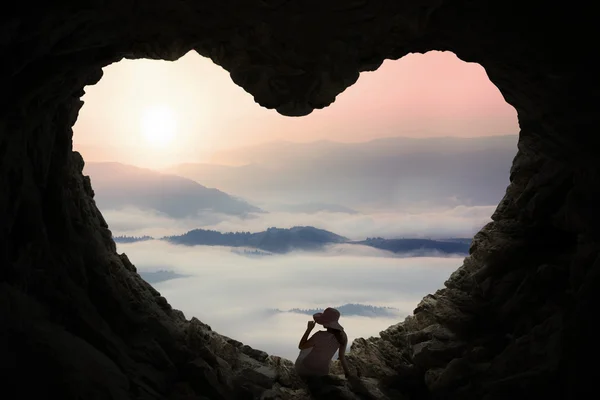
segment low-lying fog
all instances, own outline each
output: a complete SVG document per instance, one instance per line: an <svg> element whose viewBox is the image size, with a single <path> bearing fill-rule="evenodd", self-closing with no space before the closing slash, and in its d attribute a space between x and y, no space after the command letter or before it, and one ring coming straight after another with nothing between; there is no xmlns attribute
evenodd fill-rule
<svg viewBox="0 0 600 400"><path fill-rule="evenodd" d="M294 359L298 355L297 344L311 316L297 313L272 311L278 310L323 308L351 303L397 308L397 316L371 317L342 315L340 322L345 328L350 339L373 336L410 314L422 297L443 287L443 283L462 263L462 257L420 257L416 258L398 257L390 253L367 247L352 245L337 245L317 253L297 253L256 257L250 257L233 252L230 248L201 246L189 247L173 245L160 241L148 241L118 245L118 251L126 253L142 274L159 271L170 271L185 276L153 283L153 286L165 296L173 307L182 310L188 319L194 316L211 326L215 331L272 354Z"/></svg>
<svg viewBox="0 0 600 400"><path fill-rule="evenodd" d="M359 240L372 236L379 236L387 238L402 237L408 238L415 237L447 238L452 237L471 237L487 223L491 221L490 217L495 210L495 206L466 206L462 205L450 208L408 211L363 213L351 214L330 212L302 213L273 212L242 217L207 212L196 217L176 219L154 211L130 207L119 210L102 210L114 235L140 236L145 235L156 237L182 234L190 230L199 228L216 230L221 232L238 231L246 231L255 232L265 230L270 227L288 228L307 225L327 230L349 238Z"/></svg>

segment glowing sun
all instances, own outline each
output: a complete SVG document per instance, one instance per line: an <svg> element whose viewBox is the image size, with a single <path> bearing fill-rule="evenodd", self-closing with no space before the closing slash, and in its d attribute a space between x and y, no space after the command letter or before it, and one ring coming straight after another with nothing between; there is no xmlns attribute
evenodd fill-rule
<svg viewBox="0 0 600 400"><path fill-rule="evenodd" d="M151 145L157 147L162 147L171 143L175 136L177 129L177 120L172 109L166 106L154 106L146 109L143 113L140 120L141 126L141 132L146 141Z"/></svg>

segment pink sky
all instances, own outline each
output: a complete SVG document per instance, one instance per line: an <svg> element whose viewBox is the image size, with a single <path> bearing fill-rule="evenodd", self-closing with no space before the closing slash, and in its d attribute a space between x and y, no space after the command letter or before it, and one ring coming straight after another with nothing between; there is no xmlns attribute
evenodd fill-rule
<svg viewBox="0 0 600 400"><path fill-rule="evenodd" d="M222 149L280 140L299 142L322 140L357 142L383 137L400 136L420 137L453 136L467 137L518 134L516 111L505 102L497 88L491 84L483 68L477 64L465 63L449 52L431 52L424 55L412 54L396 61L387 61L376 71L362 74L357 83L338 96L336 102L327 108L299 118L285 117L257 105L249 94L232 82L227 72L193 51L175 62L144 60L127 60L105 67L103 79L96 85L86 88L85 103L74 129L74 148L81 151L87 160L118 161L153 168L181 162L205 162L212 152ZM173 137L169 143L151 143L146 132L154 122L143 119L156 106L169 110L174 120L166 123Z"/></svg>

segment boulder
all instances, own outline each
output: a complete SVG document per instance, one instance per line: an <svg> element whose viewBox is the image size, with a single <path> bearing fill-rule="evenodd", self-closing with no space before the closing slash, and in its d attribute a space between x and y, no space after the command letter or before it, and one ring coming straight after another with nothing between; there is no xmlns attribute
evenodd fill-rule
<svg viewBox="0 0 600 400"><path fill-rule="evenodd" d="M467 346L464 342L454 342L456 341L443 342L436 339L426 341L417 344L412 347L413 351L412 360L416 365L426 369L444 367L454 358L458 357L463 353Z"/></svg>

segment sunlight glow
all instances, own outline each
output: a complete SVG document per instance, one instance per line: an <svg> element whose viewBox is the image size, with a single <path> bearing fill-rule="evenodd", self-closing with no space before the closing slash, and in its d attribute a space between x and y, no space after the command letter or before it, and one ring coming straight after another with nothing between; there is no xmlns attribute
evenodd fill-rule
<svg viewBox="0 0 600 400"><path fill-rule="evenodd" d="M169 106L155 106L145 109L140 120L141 126L141 132L147 143L155 147L163 147L169 145L174 139L177 129L177 120L173 111Z"/></svg>

